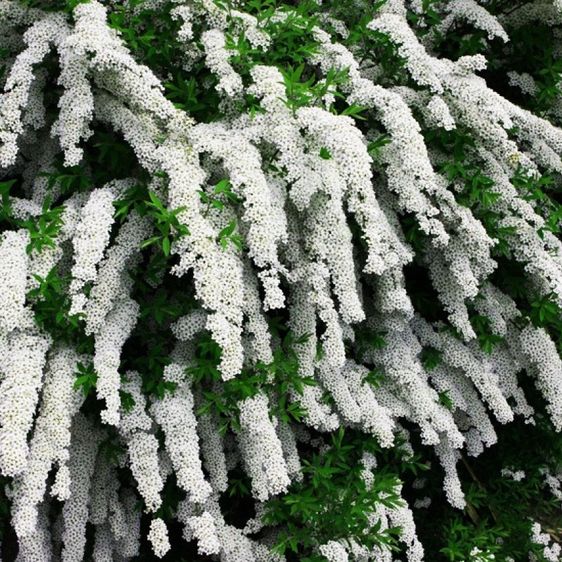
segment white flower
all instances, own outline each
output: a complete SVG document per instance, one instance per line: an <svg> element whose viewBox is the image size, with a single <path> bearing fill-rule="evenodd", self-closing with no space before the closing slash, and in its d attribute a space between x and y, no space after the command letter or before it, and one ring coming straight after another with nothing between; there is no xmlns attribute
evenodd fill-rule
<svg viewBox="0 0 562 562"><path fill-rule="evenodd" d="M28 434L32 427L42 381L43 370L50 341L42 335L34 334L32 329L29 334L15 329L4 343L0 340L3 359L1 367L2 375L0 382L0 472L6 476L15 476L22 473L27 466L29 453Z"/></svg>
<svg viewBox="0 0 562 562"><path fill-rule="evenodd" d="M261 393L252 398L247 398L239 404L240 412L240 430L238 434L238 440L246 469L252 481L252 492L255 498L264 502L268 497L286 491L290 482L281 444L269 416L267 398Z"/></svg>
<svg viewBox="0 0 562 562"><path fill-rule="evenodd" d="M99 398L104 399L106 408L101 413L101 417L104 422L111 425L119 425L120 398L119 394L120 384L120 377L119 370L121 350L135 325L138 314L139 305L128 297L117 302L105 321L95 339L95 351L93 361L94 368L97 374L96 391Z"/></svg>
<svg viewBox="0 0 562 562"><path fill-rule="evenodd" d="M13 508L12 522L19 538L32 535L36 527L38 505L44 498L48 475L54 463L58 463L58 471L64 470L68 462L71 437L71 421L82 400L80 394L73 388L78 357L74 351L65 347L51 351L47 366L41 401L29 447L29 454L25 471L14 482ZM69 489L63 499L69 498Z"/></svg>
<svg viewBox="0 0 562 562"><path fill-rule="evenodd" d="M0 235L0 282L2 289L0 293L0 336L18 327L23 318L26 296L26 285L28 262L28 256L25 250L30 240L28 232L24 229L16 231L7 231Z"/></svg>
<svg viewBox="0 0 562 562"><path fill-rule="evenodd" d="M180 383L172 394L167 393L152 404L150 411L155 421L161 426L165 436L165 446L170 458L178 480L178 485L188 493L190 501L197 503L203 503L210 494L212 490L203 473L199 451L199 438L196 431L196 420L193 410L194 405L193 398L190 388L184 383ZM174 368L173 364L165 368L168 372Z"/></svg>
<svg viewBox="0 0 562 562"><path fill-rule="evenodd" d="M188 518L188 524L192 531L194 537L198 542L198 551L200 554L207 555L218 554L220 549L220 544L213 518L210 513L205 512L200 516L193 516Z"/></svg>
<svg viewBox="0 0 562 562"><path fill-rule="evenodd" d="M101 439L100 432L81 414L77 414L73 421L69 461L70 475L70 494L64 504L62 513L64 524L62 536L63 545L62 560L70 562L80 562L84 557L84 551L86 543L86 527L88 519L88 504L90 487L95 467L95 461L99 443Z"/></svg>
<svg viewBox="0 0 562 562"><path fill-rule="evenodd" d="M159 518L156 518L151 520L150 529L148 535L148 539L152 546L154 553L157 557L162 558L170 549L170 543L169 543L167 526L163 520Z"/></svg>
<svg viewBox="0 0 562 562"><path fill-rule="evenodd" d="M329 562L348 562L349 558L345 548L339 543L334 541L328 541L326 544L320 545L318 549L321 554L328 559Z"/></svg>

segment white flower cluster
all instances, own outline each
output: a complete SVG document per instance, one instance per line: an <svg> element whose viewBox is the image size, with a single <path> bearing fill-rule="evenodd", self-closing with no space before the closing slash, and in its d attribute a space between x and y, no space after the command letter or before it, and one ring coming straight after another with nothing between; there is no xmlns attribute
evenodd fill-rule
<svg viewBox="0 0 562 562"><path fill-rule="evenodd" d="M119 371L121 350L125 342L129 336L136 322L139 305L128 297L117 302L115 306L107 316L99 332L96 336L93 363L97 375L96 390L99 398L105 400L106 409L102 411L101 415L103 422L113 425L119 425L119 417L120 399L119 395L120 383L120 375Z"/></svg>
<svg viewBox="0 0 562 562"><path fill-rule="evenodd" d="M199 553L207 555L218 554L220 550L220 543L218 539L214 520L210 513L205 512L200 516L193 516L189 517L187 523L198 543L198 549Z"/></svg>
<svg viewBox="0 0 562 562"><path fill-rule="evenodd" d="M225 37L218 29L213 29L203 33L201 37L206 57L206 63L211 71L220 77L216 88L223 92L228 97L232 98L240 94L243 89L242 79L233 69L229 62L229 54L225 47Z"/></svg>
<svg viewBox="0 0 562 562"><path fill-rule="evenodd" d="M24 111L37 112L37 104L42 105L41 97L37 95L42 93L33 88L34 84L38 77L34 74L34 66L42 63L52 46L59 46L68 33L69 26L61 14L54 13L45 15L34 21L24 34L24 41L26 48L16 57L4 84L4 91L0 103L0 166L7 167L15 163L18 152L18 140L25 131L25 119L21 117ZM16 27L18 18L11 24Z"/></svg>
<svg viewBox="0 0 562 562"><path fill-rule="evenodd" d="M490 14L485 7L481 6L474 0L453 0L446 5L446 9L449 13L434 31L438 32L442 32L448 28L460 19L467 21L476 28L486 32L488 39L500 38L505 42L509 41L508 35L497 18Z"/></svg>
<svg viewBox="0 0 562 562"><path fill-rule="evenodd" d="M549 562L558 562L562 553L562 549L556 541L551 543L552 539L548 533L543 533L539 522L533 522L531 529L531 541L536 544L545 546L544 547L542 552L543 558ZM531 553L530 560L536 560L535 556Z"/></svg>
<svg viewBox="0 0 562 562"><path fill-rule="evenodd" d="M59 480L65 479L68 485L68 479L59 475L68 471L69 448L71 441L71 422L82 401L80 395L74 389L75 371L78 357L73 350L63 347L51 351L45 377L41 401L33 435L30 443L26 469L15 481L13 500L13 524L19 539L34 534L38 513L37 509L45 494L48 474L54 464L58 466ZM66 490L58 490L58 499L65 500L70 496L68 486Z"/></svg>
<svg viewBox="0 0 562 562"><path fill-rule="evenodd" d="M208 497L212 490L203 473L199 452L198 437L196 430L197 421L193 412L194 401L190 388L184 383L177 386L173 395L167 394L161 399L153 403L150 410L154 420L159 424L165 434L165 445L180 487L186 491L190 500L195 503L203 503ZM166 367L165 376L172 381L173 371L179 371L181 377L182 367L176 363Z"/></svg>
<svg viewBox="0 0 562 562"><path fill-rule="evenodd" d="M159 518L154 518L151 522L148 539L152 545L153 551L161 559L170 549L170 545L168 537L168 530L164 521Z"/></svg>
<svg viewBox="0 0 562 562"><path fill-rule="evenodd" d="M1 235L0 246L0 281L2 288L0 295L0 334L5 334L19 325L23 318L26 295L26 284L28 272L28 256L26 252L26 248L29 241L29 233L24 229L17 231L7 231Z"/></svg>
<svg viewBox="0 0 562 562"><path fill-rule="evenodd" d="M544 478L543 487L548 488L549 492L559 501L562 501L562 472L557 472L553 474L547 467L543 467L540 471Z"/></svg>
<svg viewBox="0 0 562 562"><path fill-rule="evenodd" d="M72 270L72 283L70 289L72 296L71 314L77 314L83 312L86 298L81 292L85 284L96 280L96 267L103 257L104 252L110 240L110 231L113 221L114 208L113 203L117 197L114 191L107 187L93 191L81 211L81 219L77 226L73 239L74 255L74 264Z"/></svg>
<svg viewBox="0 0 562 562"><path fill-rule="evenodd" d="M328 541L328 542L320 546L318 550L329 562L348 562L349 558L345 548L342 545L335 541Z"/></svg>
<svg viewBox="0 0 562 562"><path fill-rule="evenodd" d="M90 491L98 447L102 437L100 433L80 412L74 417L69 463L70 492L64 504L62 513L63 521L62 540L63 544L62 559L69 562L83 560L86 541L86 527L89 515Z"/></svg>
<svg viewBox="0 0 562 562"><path fill-rule="evenodd" d="M516 482L518 482L522 481L525 477L526 476L524 471L522 470L517 470L515 471L509 468L505 468L501 470L501 475L509 478Z"/></svg>
<svg viewBox="0 0 562 562"><path fill-rule="evenodd" d="M242 456L246 470L252 481L252 492L255 498L262 501L273 495L286 491L290 482L282 446L269 415L267 398L261 394L252 398L248 398L240 403L240 431L238 435L238 439Z"/></svg>
<svg viewBox="0 0 562 562"><path fill-rule="evenodd" d="M135 372L127 372L127 380L123 386L123 391L128 392L134 401L134 405L130 411L122 412L120 420L119 429L125 440L132 474L137 483L138 489L148 511L156 511L161 505L161 494L164 484L159 472L158 443L156 436L152 433L152 421L145 411L146 402L141 390L141 383L140 376Z"/></svg>
<svg viewBox="0 0 562 562"><path fill-rule="evenodd" d="M0 470L4 475L13 476L21 474L25 470L29 453L28 434L32 426L42 384L46 355L50 342L48 338L40 334L34 334L32 329L25 333L14 329L2 344L2 358L0 388Z"/></svg>
<svg viewBox="0 0 562 562"><path fill-rule="evenodd" d="M97 274L84 308L86 327L86 333L96 334L100 332L104 320L115 305L116 300L127 295L129 290L129 279L127 273L128 269L134 265L139 258L138 241L147 238L150 232L148 220L133 211L116 236L114 244L107 251L106 257L99 265Z"/></svg>
<svg viewBox="0 0 562 562"><path fill-rule="evenodd" d="M470 554L470 560L473 562L492 562L496 559L495 554L491 553L488 549L482 550L476 546L471 549ZM507 558L506 561L507 562Z"/></svg>
<svg viewBox="0 0 562 562"><path fill-rule="evenodd" d="M328 83L334 71L346 72L342 86L298 105L276 65L254 64L245 75L239 71L228 45L244 38L257 53L268 53L273 39L262 21L240 9L226 11L210 0L172 1L171 17L178 22L178 58L185 69L205 68L220 97L219 118L197 124L164 95L167 80L137 62L106 17L114 2L80 2L70 15L23 8L16 1L0 0L0 46L11 54L0 98L0 174L22 176L22 193L10 198L13 215L27 224L40 217L51 198L64 204L62 228L42 251L31 248L28 228L7 229L0 234L0 475L12 478L12 522L19 540L21 560L48 560L59 550L64 562L84 559L87 523L95 526L94 560L129 559L139 554L140 514L135 506L139 495L151 520L148 538L158 558L171 549L167 525L159 515L165 485L171 473L185 495L177 514L187 540L195 539L200 553L228 562L277 560L268 551L271 537L251 539L254 530L262 530L261 505L302 477L299 440L316 449L305 425L325 433L345 426L375 436L381 447L393 447L403 419L418 426L423 443L434 447L444 472L444 490L452 506L464 508L465 501L456 467L462 447L473 457L498 441L492 418L505 425L517 416L532 424L535 414L516 378L523 368L534 379L556 429L562 430L562 361L548 330L526 323L516 303L489 280L498 266L492 250L499 241L489 234L478 211L457 201L463 186L435 170L447 156L425 143L424 128L469 131L475 145L467 150L491 181L492 209L509 258L521 265L530 294L562 305L562 243L548 230L539 205L526 199L510 180L519 165L531 180L546 169L562 173L562 130L496 94L478 73L486 67L481 55L448 60L434 55L435 32L420 41L410 24L403 0L388 1L366 27L394 44L410 79L408 86L386 87L377 82L383 70L376 60L361 60L328 30L346 39L345 23L327 16L311 32L319 47L304 61L321 83ZM143 282L155 289L169 272L193 295L196 308L176 314L165 337L171 350L157 392L145 390L152 381L123 365L123 353L139 320L157 331L161 319L141 311L133 269L158 255L150 243L154 225L147 211L134 206L120 224L114 206L138 186L134 178L110 180L84 193L64 194L44 177L58 165L91 167L85 145L98 126L116 132L132 150L153 191L189 234L171 239L169 271ZM267 316L285 308L295 345L298 375L314 381L281 397L261 390L237 402L238 423L231 434L222 435L218 413L206 409L209 392L187 378L197 363L195 339L208 332L221 351L211 389L215 394L257 363L271 364L280 341ZM541 17L560 25L562 18L554 3L534 2L498 19L487 11L485 2L454 0L443 5L444 16L435 33L466 21L492 39L509 40L506 30ZM55 341L33 311L42 300L40 280L56 272L70 319L91 346L73 348L74 341ZM229 472L238 466L249 476L257 515L244 531L225 522L218 499L227 489ZM409 507L381 507L368 516L371 527L399 527L409 562L422 561L423 554ZM417 313L407 290L407 264L425 269L445 315L442 322L430 322ZM316 545L317 552L332 562L392 560L391 553L346 539ZM46 71L39 66L50 56L57 60L61 93L55 118L45 115ZM90 404L76 384L78 365L93 365L99 418L92 419ZM354 118L334 112L336 96L365 112L377 126L358 127ZM472 311L487 319L496 343L488 354L480 345ZM273 412L286 403L303 406L303 425L290 424ZM532 540L544 546L544 558L554 560L561 553L535 523ZM509 81L532 96L537 86L529 75L510 73ZM65 504L57 527L47 520L52 496ZM375 459L365 455L363 478L371 485L377 476ZM402 226L411 219L425 244L420 251ZM116 466L129 469L135 483L121 489ZM289 10L272 13L273 29L295 15ZM560 498L560 478L547 474L545 484ZM114 439L121 448L111 464L104 454ZM225 184L235 204L216 203ZM501 475L520 481L526 474L506 467ZM428 348L440 359L431 369L423 361ZM386 141L374 157L370 145L383 135ZM147 0L154 9L167 5L166 0ZM252 112L239 109L251 99ZM162 366L149 364L151 377ZM414 505L427 508L427 496Z"/></svg>

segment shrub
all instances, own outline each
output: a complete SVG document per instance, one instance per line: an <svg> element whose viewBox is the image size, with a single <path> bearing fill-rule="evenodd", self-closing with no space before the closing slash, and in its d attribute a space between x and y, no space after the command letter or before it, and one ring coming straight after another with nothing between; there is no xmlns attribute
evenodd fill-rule
<svg viewBox="0 0 562 562"><path fill-rule="evenodd" d="M5 558L23 561L136 559L329 562L409 560L550 561L560 559L562 387L561 100L560 1L450 0L313 1L239 0L0 0L0 357L0 534Z"/></svg>

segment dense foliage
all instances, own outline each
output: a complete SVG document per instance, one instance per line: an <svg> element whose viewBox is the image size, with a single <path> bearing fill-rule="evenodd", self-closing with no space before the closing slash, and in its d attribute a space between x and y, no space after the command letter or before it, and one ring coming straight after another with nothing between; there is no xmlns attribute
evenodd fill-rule
<svg viewBox="0 0 562 562"><path fill-rule="evenodd" d="M0 540L2 561L163 560L239 562L554 561L561 560L562 503L562 2L558 0L302 0L0 0Z"/></svg>

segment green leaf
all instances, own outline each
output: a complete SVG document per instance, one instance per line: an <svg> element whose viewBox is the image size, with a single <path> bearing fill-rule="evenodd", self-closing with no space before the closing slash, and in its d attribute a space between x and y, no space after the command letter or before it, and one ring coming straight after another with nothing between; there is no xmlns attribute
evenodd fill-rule
<svg viewBox="0 0 562 562"><path fill-rule="evenodd" d="M363 384L367 383L375 388L379 388L383 383L386 377L382 371L375 369L368 372L363 378Z"/></svg>
<svg viewBox="0 0 562 562"><path fill-rule="evenodd" d="M78 363L77 366L78 370L76 379L73 386L74 390L82 390L84 396L88 396L91 391L95 388L97 380L97 374L93 368L93 364L86 365L82 363Z"/></svg>
<svg viewBox="0 0 562 562"><path fill-rule="evenodd" d="M391 137L387 134L381 134L375 140L368 143L367 148L369 155L375 160L380 154L380 152L383 147L391 142Z"/></svg>
<svg viewBox="0 0 562 562"><path fill-rule="evenodd" d="M426 370L430 371L434 369L441 363L442 359L442 355L440 351L431 347L427 347L422 350L421 357L421 361L423 365Z"/></svg>
<svg viewBox="0 0 562 562"><path fill-rule="evenodd" d="M231 191L231 185L229 180L227 179L223 179L218 182L215 186L213 191L217 195L219 195L225 193L230 193Z"/></svg>
<svg viewBox="0 0 562 562"><path fill-rule="evenodd" d="M152 237L147 239L142 242L140 247L143 249L151 245L160 241L161 237L159 236L154 236Z"/></svg>
<svg viewBox="0 0 562 562"><path fill-rule="evenodd" d="M170 240L168 236L167 236L163 238L162 243L162 249L165 256L169 256L170 254Z"/></svg>
<svg viewBox="0 0 562 562"><path fill-rule="evenodd" d="M135 401L132 395L126 391L120 390L119 392L121 404L122 407L125 412L130 412L134 408L135 402Z"/></svg>
<svg viewBox="0 0 562 562"><path fill-rule="evenodd" d="M354 117L356 119L361 120L365 120L367 119L360 114L368 109L367 107L359 106L355 104L352 104L344 110L341 114L342 115Z"/></svg>
<svg viewBox="0 0 562 562"><path fill-rule="evenodd" d="M232 220L226 227L221 230L219 234L219 238L228 237L233 234L236 228L236 220Z"/></svg>
<svg viewBox="0 0 562 562"><path fill-rule="evenodd" d="M443 391L438 394L439 398L439 403L449 410L452 411L454 410L454 404L452 400L449 396L447 391Z"/></svg>

